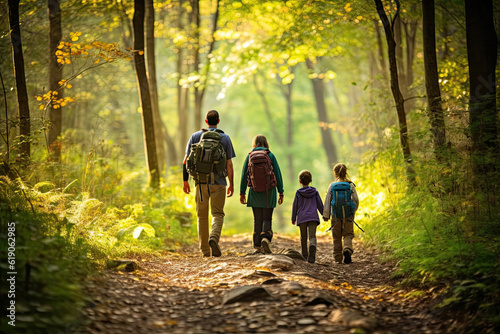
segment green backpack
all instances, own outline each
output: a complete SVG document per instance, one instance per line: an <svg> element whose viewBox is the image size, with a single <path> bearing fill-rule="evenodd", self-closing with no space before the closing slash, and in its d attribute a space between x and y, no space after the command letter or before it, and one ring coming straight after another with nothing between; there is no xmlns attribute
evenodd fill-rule
<svg viewBox="0 0 500 334"><path fill-rule="evenodd" d="M210 131L206 129L202 129L203 133L199 142L191 145L191 150L186 163L187 172L194 178L196 184L214 184L215 176L226 177L226 153L221 143L221 137L222 130L217 129L214 131Z"/></svg>

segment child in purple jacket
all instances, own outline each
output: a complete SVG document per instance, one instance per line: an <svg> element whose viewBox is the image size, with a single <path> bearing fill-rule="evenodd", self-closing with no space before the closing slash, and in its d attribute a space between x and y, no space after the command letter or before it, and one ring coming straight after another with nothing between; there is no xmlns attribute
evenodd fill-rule
<svg viewBox="0 0 500 334"><path fill-rule="evenodd" d="M297 190L293 203L292 218L292 224L297 224L300 228L300 233L302 252L303 257L310 263L315 263L315 258L317 245L316 234L316 229L320 222L318 212L323 212L324 207L318 191L313 187L308 186L312 180L312 175L308 170L304 170L299 173L299 181L302 187ZM309 251L307 245L307 241L309 238Z"/></svg>

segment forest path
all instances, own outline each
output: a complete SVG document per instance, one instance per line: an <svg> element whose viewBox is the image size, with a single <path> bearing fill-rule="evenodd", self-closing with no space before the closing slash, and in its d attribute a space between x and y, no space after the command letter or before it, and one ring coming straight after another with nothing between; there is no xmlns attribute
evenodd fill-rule
<svg viewBox="0 0 500 334"><path fill-rule="evenodd" d="M161 258L153 260L137 259L140 269L131 273L108 272L88 282L87 291L92 300L84 310L87 326L80 331L87 333L415 333L461 333L460 324L450 317L445 318L430 309L434 303L432 291L412 298L412 291L394 288L397 281L390 278L393 266L379 263L379 254L357 242L352 264L333 264L331 237L319 237L317 259L315 265L295 258L291 263L285 255L252 255L251 235L242 235L221 238L222 257L202 258L195 244L184 248L178 253L171 253ZM276 235L271 246L274 252L284 249L300 249L298 237ZM261 287L238 297L247 299L239 302L228 301L230 289L244 286ZM263 288L270 294L270 298L264 298L265 291L259 288Z"/></svg>

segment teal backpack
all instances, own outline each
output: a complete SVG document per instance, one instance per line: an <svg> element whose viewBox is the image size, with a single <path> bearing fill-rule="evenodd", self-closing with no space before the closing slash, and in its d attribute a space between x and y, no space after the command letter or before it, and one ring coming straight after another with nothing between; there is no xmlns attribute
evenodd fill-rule
<svg viewBox="0 0 500 334"><path fill-rule="evenodd" d="M332 216L342 220L351 216L354 214L356 206L355 202L351 199L351 184L348 182L336 182L332 184L332 195L331 208Z"/></svg>

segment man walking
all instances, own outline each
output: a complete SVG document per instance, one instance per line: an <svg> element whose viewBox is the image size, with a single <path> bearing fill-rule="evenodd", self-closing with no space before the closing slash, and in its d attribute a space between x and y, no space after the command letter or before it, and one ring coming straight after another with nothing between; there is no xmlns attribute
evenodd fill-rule
<svg viewBox="0 0 500 334"><path fill-rule="evenodd" d="M204 257L221 256L221 251L219 247L219 241L224 219L224 208L227 190L227 197L231 197L234 191L233 180L233 166L231 158L235 158L235 154L230 137L217 127L220 121L218 112L214 109L207 112L205 122L209 127L192 134L187 144L185 157L183 163L183 191L188 195L191 190L188 180L190 174L194 178L196 186L196 193L195 197L196 203L199 246ZM209 211L209 203L212 216L211 231L208 223ZM205 141L207 145L198 145L201 141ZM227 187L226 175L229 180L229 186ZM226 164L220 166L219 161Z"/></svg>

